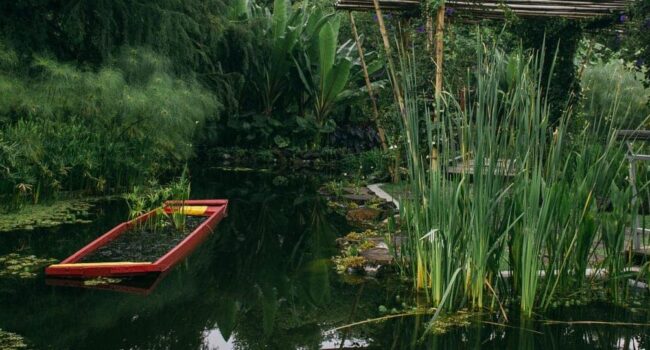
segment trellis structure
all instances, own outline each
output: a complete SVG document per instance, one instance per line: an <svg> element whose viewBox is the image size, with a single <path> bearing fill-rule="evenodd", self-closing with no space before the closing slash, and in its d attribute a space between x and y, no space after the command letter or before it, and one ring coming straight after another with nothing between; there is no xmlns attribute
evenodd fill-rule
<svg viewBox="0 0 650 350"><path fill-rule="evenodd" d="M490 19L503 18L509 13L523 17L558 17L574 19L592 18L615 14L623 12L634 0L571 0L567 1L555 0L509 0L487 1L457 0L443 0L437 9L434 32L433 19L429 11L425 8L426 17L427 49L435 48L434 61L436 68L435 72L434 95L437 107L442 93L443 76L443 36L447 11L463 13L469 17ZM363 51L356 30L352 11L374 11L376 16L388 62L388 72L393 83L393 93L401 115L405 117L405 109L403 95L398 83L390 52L391 50L387 31L383 19L382 11L397 12L413 12L419 10L423 6L419 0L336 0L336 9L350 11L350 18L360 56L363 57ZM374 106L374 119L377 125L379 133L383 136L383 131L379 121L379 117L366 68L362 60L369 96ZM431 156L431 169L437 169L437 152L434 147ZM386 149L386 143L382 141L382 146Z"/></svg>
<svg viewBox="0 0 650 350"><path fill-rule="evenodd" d="M632 190L632 200L631 207L636 209L639 195L639 191L637 187L637 166L638 162L650 161L650 155L637 153L634 148L632 143L635 141L650 142L650 130L619 130L616 135L618 140L626 142L628 150L627 154L627 158L629 162L629 179ZM643 236L650 231L641 225L640 214L637 212L633 212L634 226L631 230L633 241L633 253L641 255L650 255L650 250L643 245L645 240Z"/></svg>
<svg viewBox="0 0 650 350"><path fill-rule="evenodd" d="M622 13L633 0L608 0L596 1L574 0L570 1L550 0L512 0L490 1L451 0L445 1L447 8L464 15L482 18L503 18L506 13L511 13L523 17L560 17L577 19L582 18L590 18L613 14ZM379 0L379 6L386 11L410 11L417 10L421 5L420 1L412 0ZM373 0L336 0L336 7L341 10L362 11L374 11Z"/></svg>

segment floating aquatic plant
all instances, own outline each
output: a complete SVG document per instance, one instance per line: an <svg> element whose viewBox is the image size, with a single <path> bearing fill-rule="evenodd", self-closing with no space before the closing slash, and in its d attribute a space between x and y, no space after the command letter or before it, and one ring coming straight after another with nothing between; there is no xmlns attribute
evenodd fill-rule
<svg viewBox="0 0 650 350"><path fill-rule="evenodd" d="M0 328L0 349L6 350L10 350L27 349L28 345L23 337L17 334L5 331Z"/></svg>
<svg viewBox="0 0 650 350"><path fill-rule="evenodd" d="M118 278L101 277L97 277L97 278L86 280L83 282L84 286L95 286L111 284L117 284L121 282L122 280Z"/></svg>
<svg viewBox="0 0 650 350"><path fill-rule="evenodd" d="M333 262L335 263L337 272L339 273L343 273L350 269L358 269L363 268L364 264L366 263L366 259L364 257L356 255L357 256L337 256L333 258Z"/></svg>
<svg viewBox="0 0 650 350"><path fill-rule="evenodd" d="M70 200L62 200L49 204L40 204L27 206L15 212L5 213L0 216L0 232L7 232L17 230L31 230L39 228L54 227L62 224L77 223L89 223L90 221L86 219L89 215L89 211L93 206L93 199L79 200L74 199Z"/></svg>
<svg viewBox="0 0 650 350"><path fill-rule="evenodd" d="M428 325L428 330L434 334L440 335L446 333L450 330L455 327L463 327L471 325L471 318L475 316L475 314L467 311L468 310L462 310L457 312L439 317L431 321Z"/></svg>
<svg viewBox="0 0 650 350"><path fill-rule="evenodd" d="M56 262L56 259L43 258L39 258L33 255L24 256L17 253L11 253L0 257L0 277L10 277L26 279L36 277L38 271L43 267Z"/></svg>

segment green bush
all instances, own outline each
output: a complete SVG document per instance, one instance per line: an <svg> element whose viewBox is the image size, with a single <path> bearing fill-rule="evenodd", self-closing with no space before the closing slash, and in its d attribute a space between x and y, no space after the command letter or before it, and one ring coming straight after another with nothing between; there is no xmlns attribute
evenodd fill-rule
<svg viewBox="0 0 650 350"><path fill-rule="evenodd" d="M587 122L599 129L603 126L611 124L615 128L637 128L650 114L650 108L648 104L650 100L650 89L643 87L644 74L627 66L620 60L612 60L608 62L600 62L585 67L582 83L583 93L582 110Z"/></svg>
<svg viewBox="0 0 650 350"><path fill-rule="evenodd" d="M220 107L215 98L194 82L181 80L168 73L169 62L152 53L138 49L127 49L114 62L96 71L85 70L47 58L36 58L29 67L9 69L5 57L12 57L12 53L2 52L0 64L0 158L0 195L12 195L15 203L18 197L28 197L35 201L43 194L54 194L61 190L84 190L94 192L103 192L120 187L138 184L180 167L192 154L192 138L207 118L214 118Z"/></svg>

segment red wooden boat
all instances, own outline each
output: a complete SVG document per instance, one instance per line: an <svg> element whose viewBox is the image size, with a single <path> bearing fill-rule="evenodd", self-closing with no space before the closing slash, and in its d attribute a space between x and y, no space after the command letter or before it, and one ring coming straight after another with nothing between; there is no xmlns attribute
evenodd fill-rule
<svg viewBox="0 0 650 350"><path fill-rule="evenodd" d="M189 254L211 233L221 219L226 217L228 200L186 200L181 203L176 201L165 202L164 210L169 213L173 211L180 210L187 215L201 216L208 217L203 222L174 247L156 260L152 261L89 262L82 262L83 258L94 252L101 247L107 244L139 223L144 222L157 214L155 210L147 213L133 220L122 223L98 238L58 264L52 265L46 268L45 272L47 276L82 278L88 278L104 276L109 277L129 276L153 273L162 273L167 271Z"/></svg>

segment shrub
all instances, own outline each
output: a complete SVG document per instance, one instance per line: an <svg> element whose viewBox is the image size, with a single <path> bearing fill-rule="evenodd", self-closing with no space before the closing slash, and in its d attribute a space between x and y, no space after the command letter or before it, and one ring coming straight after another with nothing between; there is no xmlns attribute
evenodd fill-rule
<svg viewBox="0 0 650 350"><path fill-rule="evenodd" d="M583 93L582 110L587 121L593 125L611 125L615 128L635 128L643 122L650 114L650 108L648 104L650 97L650 89L643 86L644 74L628 67L620 60L612 60L608 62L601 62L585 67L582 83Z"/></svg>
<svg viewBox="0 0 650 350"><path fill-rule="evenodd" d="M34 63L21 71L17 69L4 69L7 65L0 65L0 119L3 123L0 129L0 159L4 160L0 175L0 195L16 195L19 187L36 202L41 194L54 194L61 190L82 190L102 192L125 186L132 186L179 168L193 153L192 136L208 117L213 118L220 108L213 95L194 82L180 79L170 75L167 60L143 49L129 49L124 51L118 59L96 71L90 71L43 57L35 59ZM0 57L11 57L9 53Z"/></svg>

